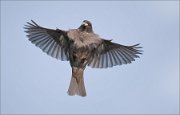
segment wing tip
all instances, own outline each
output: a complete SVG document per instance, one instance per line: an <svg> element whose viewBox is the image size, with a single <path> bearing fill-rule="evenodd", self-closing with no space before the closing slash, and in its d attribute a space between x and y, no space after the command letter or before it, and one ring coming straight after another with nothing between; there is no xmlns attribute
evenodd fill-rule
<svg viewBox="0 0 180 115"><path fill-rule="evenodd" d="M24 29L31 29L29 28L34 27L38 26L39 28L39 26L35 21L31 19L31 22L25 22L28 23L24 25Z"/></svg>

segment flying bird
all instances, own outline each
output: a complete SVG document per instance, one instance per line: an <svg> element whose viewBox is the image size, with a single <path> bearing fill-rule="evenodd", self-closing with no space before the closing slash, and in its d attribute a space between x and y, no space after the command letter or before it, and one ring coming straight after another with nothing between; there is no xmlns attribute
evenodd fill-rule
<svg viewBox="0 0 180 115"><path fill-rule="evenodd" d="M130 63L136 59L134 58L139 58L139 54L142 54L140 48L139 44L131 45L132 46L127 46L112 42L112 40L109 40L101 38L100 36L93 32L92 24L89 20L84 20L80 26L76 29L63 30L61 29L49 29L41 26L36 23L32 20L30 21L32 22L27 22L27 23L24 28L30 41L42 50L42 51L55 58L64 61L69 61L72 69L72 75L68 91L69 96L77 95L82 96L86 96L86 91L85 89L83 73L87 65L93 68L106 68L118 65L126 64Z"/></svg>

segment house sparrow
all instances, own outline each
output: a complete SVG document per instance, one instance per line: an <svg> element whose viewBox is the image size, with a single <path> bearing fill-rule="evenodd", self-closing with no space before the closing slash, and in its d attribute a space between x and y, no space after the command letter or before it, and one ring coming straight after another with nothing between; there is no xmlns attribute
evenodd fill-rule
<svg viewBox="0 0 180 115"><path fill-rule="evenodd" d="M85 19L78 29L71 29L67 31L59 29L50 29L40 26L32 20L30 21L32 22L27 22L27 26L26 24L24 28L30 41L38 47L44 52L53 57L60 60L65 61L63 60L69 61L72 68L72 75L68 92L69 95L75 95L86 96L86 91L85 89L83 73L86 66L87 65L92 67L93 68L104 68L111 67L117 65L127 64L133 62L131 61L135 61L135 58L139 58L138 54L141 54L141 50L139 50L139 44L134 45L130 46L127 46L112 42L111 40L107 40L102 38L95 33L93 31L91 22Z"/></svg>

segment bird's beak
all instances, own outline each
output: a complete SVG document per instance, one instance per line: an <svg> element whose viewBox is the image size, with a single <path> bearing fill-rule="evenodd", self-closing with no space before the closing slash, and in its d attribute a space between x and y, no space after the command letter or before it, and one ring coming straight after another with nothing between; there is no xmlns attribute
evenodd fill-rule
<svg viewBox="0 0 180 115"><path fill-rule="evenodd" d="M81 24L87 26L89 25L85 22L84 22Z"/></svg>

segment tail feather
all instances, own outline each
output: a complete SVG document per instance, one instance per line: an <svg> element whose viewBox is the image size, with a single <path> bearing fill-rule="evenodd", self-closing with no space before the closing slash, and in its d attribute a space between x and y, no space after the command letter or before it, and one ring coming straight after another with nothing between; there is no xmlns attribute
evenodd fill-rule
<svg viewBox="0 0 180 115"><path fill-rule="evenodd" d="M76 94L78 91L78 85L76 79L73 77L72 76L70 83L69 89L68 90L68 94L71 96L76 95Z"/></svg>
<svg viewBox="0 0 180 115"><path fill-rule="evenodd" d="M68 91L68 93L70 96L77 95L84 96L82 97L86 96L86 92L84 82L83 74L84 70L80 68L77 68L73 67L72 70L73 68L72 72L72 76L70 84Z"/></svg>
<svg viewBox="0 0 180 115"><path fill-rule="evenodd" d="M84 83L84 79L83 76L82 76L79 81L78 86L79 91L78 92L79 94L78 95L82 96L86 96L86 92Z"/></svg>

